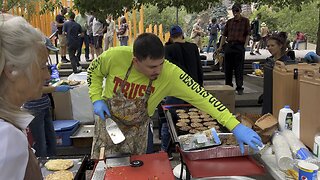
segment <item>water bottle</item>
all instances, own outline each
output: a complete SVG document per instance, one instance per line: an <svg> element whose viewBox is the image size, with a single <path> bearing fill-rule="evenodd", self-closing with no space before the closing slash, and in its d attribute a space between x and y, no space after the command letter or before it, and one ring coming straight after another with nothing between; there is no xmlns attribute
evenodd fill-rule
<svg viewBox="0 0 320 180"><path fill-rule="evenodd" d="M285 105L284 108L280 109L278 119L280 131L282 131L286 129L292 130L292 124L293 116L294 112L291 110L289 105Z"/></svg>
<svg viewBox="0 0 320 180"><path fill-rule="evenodd" d="M273 136L272 140L273 148L275 153L276 159L278 166L281 170L287 170L292 168L293 166L292 164L294 163L290 149L289 145L284 137L278 132L276 132Z"/></svg>
<svg viewBox="0 0 320 180"><path fill-rule="evenodd" d="M59 72L57 68L57 65L53 64L55 65L51 65L50 69L51 67L51 79L59 79Z"/></svg>
<svg viewBox="0 0 320 180"><path fill-rule="evenodd" d="M306 160L308 161L314 159L312 154L300 140L296 137L292 131L286 129L280 133L283 135L288 143L290 147L291 150L296 157L297 158L302 160Z"/></svg>
<svg viewBox="0 0 320 180"><path fill-rule="evenodd" d="M300 110L298 110L298 112L293 115L292 130L295 135L299 140L300 138Z"/></svg>

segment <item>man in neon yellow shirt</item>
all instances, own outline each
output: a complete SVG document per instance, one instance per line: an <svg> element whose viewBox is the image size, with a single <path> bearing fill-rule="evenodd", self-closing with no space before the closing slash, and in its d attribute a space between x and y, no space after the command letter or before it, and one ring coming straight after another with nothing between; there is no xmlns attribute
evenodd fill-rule
<svg viewBox="0 0 320 180"><path fill-rule="evenodd" d="M97 128L95 132L93 152L93 158L97 157L101 146L106 146L107 153L112 153L129 151L134 154L140 154L153 152L147 147L152 146L152 134L149 128L149 117L152 116L156 107L163 98L167 96L173 96L186 101L201 110L209 114L218 120L218 122L233 132L240 145L241 152L244 152L243 144L246 143L253 149L258 150L258 146L262 146L261 137L251 129L246 127L238 122L235 118L223 104L210 94L187 74L175 65L164 59L164 48L162 43L156 35L149 33L143 33L136 38L133 47L118 47L112 48L102 54L92 62L88 70L88 76L89 94L94 106L94 111L102 120L96 121L96 126L103 127L103 120L108 116L112 116L126 136L126 140L118 145L110 144L110 139L103 128ZM105 82L103 88L103 80Z"/></svg>

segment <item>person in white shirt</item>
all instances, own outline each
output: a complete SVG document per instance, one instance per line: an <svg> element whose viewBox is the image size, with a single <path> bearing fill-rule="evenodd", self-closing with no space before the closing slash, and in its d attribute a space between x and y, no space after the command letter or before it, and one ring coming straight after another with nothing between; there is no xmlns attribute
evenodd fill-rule
<svg viewBox="0 0 320 180"><path fill-rule="evenodd" d="M106 25L106 21L104 20L99 20L96 16L93 20L93 24L92 28L93 34L94 43L95 51L97 58L102 52L102 44L103 36L104 32L107 27Z"/></svg>
<svg viewBox="0 0 320 180"><path fill-rule="evenodd" d="M106 20L106 21L108 25L107 32L105 33L104 42L104 50L105 52L108 48L113 47L113 38L115 30L115 23L114 23L112 15L108 15L107 19Z"/></svg>
<svg viewBox="0 0 320 180"><path fill-rule="evenodd" d="M42 89L44 84L50 77L47 66L48 55L48 51L46 47L46 40L41 32L30 25L24 18L0 13L0 102L0 153L0 179L5 180L9 179L11 180L30 179L34 180L43 179L39 165L35 156L28 143L27 137L25 133L25 129L34 117L20 107L28 101L40 98L42 95Z"/></svg>

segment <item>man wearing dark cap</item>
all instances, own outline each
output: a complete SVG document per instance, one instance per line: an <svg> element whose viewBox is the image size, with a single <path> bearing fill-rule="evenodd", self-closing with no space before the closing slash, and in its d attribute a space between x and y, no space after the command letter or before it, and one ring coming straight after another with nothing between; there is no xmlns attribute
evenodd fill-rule
<svg viewBox="0 0 320 180"><path fill-rule="evenodd" d="M191 76L198 84L202 85L203 83L203 73L201 64L200 55L196 44L188 42L185 41L182 29L178 26L173 26L170 30L170 36L172 43L172 44L165 46L165 58L167 59L174 64L175 64Z"/></svg>
<svg viewBox="0 0 320 180"><path fill-rule="evenodd" d="M222 37L220 45L218 49L218 52L222 50L223 45L227 42L225 49L225 84L233 87L232 79L233 71L235 72L236 86L236 90L239 95L242 95L244 90L243 85L243 73L245 53L245 48L248 44L250 31L250 26L249 19L242 16L241 13L241 4L236 3L232 6L232 10L234 17L228 20L224 30L222 34Z"/></svg>
<svg viewBox="0 0 320 180"><path fill-rule="evenodd" d="M165 58L182 69L199 84L202 86L203 84L203 72L201 63L200 56L197 45L193 43L187 42L185 41L182 29L178 26L173 26L170 30L170 37L172 44L166 45L165 48ZM161 141L162 139L161 146L162 150L167 151L169 143L170 135L168 130L168 126L166 122L163 122L161 130ZM165 104L189 104L184 101L180 99L170 96L166 98Z"/></svg>

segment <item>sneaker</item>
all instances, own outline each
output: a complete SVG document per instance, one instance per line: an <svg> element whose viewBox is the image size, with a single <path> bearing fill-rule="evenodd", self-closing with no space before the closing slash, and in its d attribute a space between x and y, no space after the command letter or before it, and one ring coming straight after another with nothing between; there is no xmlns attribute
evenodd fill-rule
<svg viewBox="0 0 320 180"><path fill-rule="evenodd" d="M241 90L236 90L237 94L239 95L243 95L243 89L239 89Z"/></svg>
<svg viewBox="0 0 320 180"><path fill-rule="evenodd" d="M168 154L169 159L168 157L169 161L173 160L173 158L172 153L168 153Z"/></svg>
<svg viewBox="0 0 320 180"><path fill-rule="evenodd" d="M81 72L82 70L82 66L78 66L77 68L78 69L76 70Z"/></svg>
<svg viewBox="0 0 320 180"><path fill-rule="evenodd" d="M65 59L61 59L62 64L63 63L67 63L68 61Z"/></svg>
<svg viewBox="0 0 320 180"><path fill-rule="evenodd" d="M256 55L252 52L250 52L250 55Z"/></svg>
<svg viewBox="0 0 320 180"><path fill-rule="evenodd" d="M61 59L62 62L70 62L70 60L64 57L64 58Z"/></svg>
<svg viewBox="0 0 320 180"><path fill-rule="evenodd" d="M219 63L219 59L215 59L214 65L217 65Z"/></svg>
<svg viewBox="0 0 320 180"><path fill-rule="evenodd" d="M258 51L254 51L258 54L260 55L262 54Z"/></svg>
<svg viewBox="0 0 320 180"><path fill-rule="evenodd" d="M86 59L86 62L91 62L93 60L91 59Z"/></svg>

